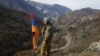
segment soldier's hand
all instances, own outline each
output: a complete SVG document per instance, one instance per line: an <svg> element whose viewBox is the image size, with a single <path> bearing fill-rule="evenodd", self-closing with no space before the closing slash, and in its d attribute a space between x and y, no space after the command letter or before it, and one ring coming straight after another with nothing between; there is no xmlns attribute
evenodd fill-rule
<svg viewBox="0 0 100 56"><path fill-rule="evenodd" d="M47 42L43 41L43 45L44 44Z"/></svg>
<svg viewBox="0 0 100 56"><path fill-rule="evenodd" d="M36 48L38 47L34 48L35 53L39 52L38 51L38 48Z"/></svg>

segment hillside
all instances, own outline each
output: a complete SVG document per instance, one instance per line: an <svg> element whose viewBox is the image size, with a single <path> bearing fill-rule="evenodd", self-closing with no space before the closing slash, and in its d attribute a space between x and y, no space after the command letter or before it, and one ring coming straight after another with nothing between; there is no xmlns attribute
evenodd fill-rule
<svg viewBox="0 0 100 56"><path fill-rule="evenodd" d="M95 14L95 13L100 11L100 10L93 9L89 8L82 8L84 9L77 10L69 13L62 17L59 17L59 18L55 20L55 24L53 24L57 27L58 25L58 29L60 25L60 28L66 26L64 27L74 26L78 26L76 25L81 24L84 20L88 20L84 18L90 15Z"/></svg>
<svg viewBox="0 0 100 56"><path fill-rule="evenodd" d="M12 9L25 12L31 14L29 13L34 12L34 14L38 17L42 19L47 16L48 17L52 18L53 19L56 17L65 15L66 13L71 12L71 9L68 8L60 5L54 4L56 5L52 5L44 4L38 2L27 0L28 1L24 0L11 0L13 1L9 0L0 0L0 6L7 7L11 9Z"/></svg>
<svg viewBox="0 0 100 56"><path fill-rule="evenodd" d="M2 7L0 7L0 56L10 56L20 50L32 49L32 40L31 25L31 19L29 15L22 12L17 11L10 9ZM35 18L37 22L38 27L39 25L39 30L43 24L39 18L35 17Z"/></svg>
<svg viewBox="0 0 100 56"><path fill-rule="evenodd" d="M26 13L31 14L29 13L34 12L35 15L40 18L43 18L45 15L38 11L37 8L30 5L26 2L23 0L11 0L13 1L9 0L0 0L0 5L2 5L2 7L6 7L12 9L25 12Z"/></svg>
<svg viewBox="0 0 100 56"><path fill-rule="evenodd" d="M55 28L62 30L61 31L61 32L58 33L63 36L64 35L60 33L64 33L66 35L64 36L69 35L69 37L66 37L70 39L69 41L71 42L68 42L69 46L67 46L67 48L63 50L59 51L52 55L53 56L54 54L54 56L59 54L61 56L93 56L91 55L95 56L95 55L99 56L99 51L100 53L99 47L96 46L100 46L99 44L97 45L91 43L96 43L94 42L98 43L99 40L100 42L100 10L91 9L89 8L85 8L87 9L83 9L71 12L71 13L65 15L63 18L61 17L58 18L58 21L56 21L55 26L60 26ZM89 46L89 51L88 49Z"/></svg>
<svg viewBox="0 0 100 56"><path fill-rule="evenodd" d="M62 16L72 11L71 10L71 9L68 8L64 6L62 6L58 4L50 5L37 2L33 1L31 1L27 0L26 2L31 5L37 8L37 10L41 12L47 16L51 18L56 18L54 17Z"/></svg>

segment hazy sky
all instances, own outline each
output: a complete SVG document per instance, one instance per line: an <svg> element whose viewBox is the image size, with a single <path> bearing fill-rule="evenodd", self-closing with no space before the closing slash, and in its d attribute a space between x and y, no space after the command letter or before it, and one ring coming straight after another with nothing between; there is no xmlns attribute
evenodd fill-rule
<svg viewBox="0 0 100 56"><path fill-rule="evenodd" d="M35 1L48 4L59 4L67 7L73 10L75 10L83 8L90 7L96 9L100 9L100 0L32 0Z"/></svg>

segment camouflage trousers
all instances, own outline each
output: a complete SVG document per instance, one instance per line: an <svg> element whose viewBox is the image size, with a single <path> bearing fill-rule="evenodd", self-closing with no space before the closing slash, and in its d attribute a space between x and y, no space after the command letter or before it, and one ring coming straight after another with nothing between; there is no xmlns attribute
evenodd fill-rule
<svg viewBox="0 0 100 56"><path fill-rule="evenodd" d="M41 50L41 56L50 56L50 50L51 46L50 43L42 43L41 48L40 52Z"/></svg>

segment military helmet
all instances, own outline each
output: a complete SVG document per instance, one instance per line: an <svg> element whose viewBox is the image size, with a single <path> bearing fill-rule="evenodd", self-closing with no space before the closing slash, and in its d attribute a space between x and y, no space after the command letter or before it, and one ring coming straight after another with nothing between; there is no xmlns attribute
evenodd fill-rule
<svg viewBox="0 0 100 56"><path fill-rule="evenodd" d="M48 16L47 18L46 16L43 20L44 22L48 22L49 20Z"/></svg>

